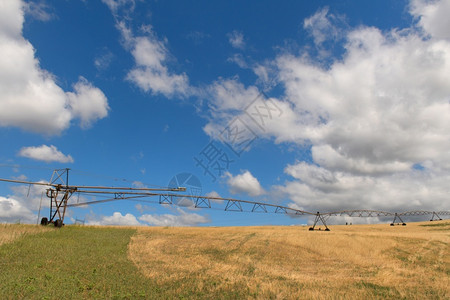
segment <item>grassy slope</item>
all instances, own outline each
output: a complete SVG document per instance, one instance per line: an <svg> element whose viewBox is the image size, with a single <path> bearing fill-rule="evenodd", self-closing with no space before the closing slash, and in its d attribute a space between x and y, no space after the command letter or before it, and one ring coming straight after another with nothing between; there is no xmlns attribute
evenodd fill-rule
<svg viewBox="0 0 450 300"><path fill-rule="evenodd" d="M129 228L87 227L67 226L59 230L52 228L43 232L32 228L33 234L26 234L14 241L0 246L0 299L32 298L36 299L125 298L161 298L165 299L180 298L229 299L255 298L266 299L285 298L289 299L332 298L347 298L444 299L449 297L450 260L449 256L450 222L443 221L421 225L411 223L406 226L391 227L387 225L359 226L333 226L332 232L308 232L305 227L247 227L225 228ZM15 227L23 233L23 227Z"/></svg>
<svg viewBox="0 0 450 300"><path fill-rule="evenodd" d="M136 231L132 229L106 228L94 228L67 226L61 230L55 229L48 232L26 236L11 243L5 244L0 247L0 299L32 298L36 299L111 298L130 298L148 297L150 292L148 283L127 258L127 246L131 237Z"/></svg>
<svg viewBox="0 0 450 300"><path fill-rule="evenodd" d="M50 230L50 228L41 226L26 225L22 224L0 224L0 245L11 242L25 235L38 233L43 232Z"/></svg>

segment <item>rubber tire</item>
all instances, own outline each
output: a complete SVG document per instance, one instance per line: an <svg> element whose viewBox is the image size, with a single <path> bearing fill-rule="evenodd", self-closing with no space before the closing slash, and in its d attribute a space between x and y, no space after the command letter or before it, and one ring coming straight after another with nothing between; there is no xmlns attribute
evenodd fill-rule
<svg viewBox="0 0 450 300"><path fill-rule="evenodd" d="M58 219L54 222L54 226L58 228L60 228L64 225L63 224L62 220Z"/></svg>
<svg viewBox="0 0 450 300"><path fill-rule="evenodd" d="M41 223L39 223L43 226L44 226L48 225L49 221L48 223L48 218L44 217L41 219Z"/></svg>

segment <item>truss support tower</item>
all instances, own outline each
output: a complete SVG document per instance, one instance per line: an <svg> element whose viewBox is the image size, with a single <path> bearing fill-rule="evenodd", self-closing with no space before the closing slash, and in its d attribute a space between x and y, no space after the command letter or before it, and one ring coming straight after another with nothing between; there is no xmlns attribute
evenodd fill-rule
<svg viewBox="0 0 450 300"><path fill-rule="evenodd" d="M433 211L432 217L431 217L430 221L442 220L442 219L437 213ZM436 216L436 220L435 218Z"/></svg>
<svg viewBox="0 0 450 300"><path fill-rule="evenodd" d="M398 213L395 213L394 218L394 219L390 225L390 226L399 225L406 226L406 223L403 221ZM396 225L395 223L398 218L398 222L399 221Z"/></svg>
<svg viewBox="0 0 450 300"><path fill-rule="evenodd" d="M325 231L330 231L330 230L327 226L325 219L320 213L321 212L317 212L314 222L313 226L309 228L310 231L319 230L321 230L320 226L317 230L316 226L319 221L325 226L324 232Z"/></svg>
<svg viewBox="0 0 450 300"><path fill-rule="evenodd" d="M47 189L46 195L50 200L50 213L49 218L43 217L41 220L41 225L54 224L55 227L61 228L64 224L64 219L66 211L68 201L71 196L76 190L76 188L72 188L68 186L69 173L69 169L62 169L58 170L55 170L50 181L51 184L55 184L58 182L56 188L51 188ZM58 198L60 191L62 196Z"/></svg>

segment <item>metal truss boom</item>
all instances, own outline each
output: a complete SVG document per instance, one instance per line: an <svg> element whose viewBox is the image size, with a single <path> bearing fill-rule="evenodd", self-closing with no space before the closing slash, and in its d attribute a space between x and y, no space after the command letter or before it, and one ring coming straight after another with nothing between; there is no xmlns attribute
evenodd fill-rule
<svg viewBox="0 0 450 300"><path fill-rule="evenodd" d="M228 198L201 196L197 196L185 194L161 193L128 192L123 192L124 197L116 197L108 199L96 201L89 201L81 203L69 204L70 207L81 206L103 202L132 199L138 197L148 197L159 196L159 204L173 204L178 200L187 199L191 202L190 205L186 204L184 206L192 206L196 208L212 208L212 203L216 204L217 207L220 204L225 205L224 210L227 211L253 212L270 213L282 213L290 215L317 215L313 213L297 209L279 205L268 203ZM111 191L106 192L98 191L88 191L80 190L76 192L99 194L112 194L116 195L117 194Z"/></svg>
<svg viewBox="0 0 450 300"><path fill-rule="evenodd" d="M96 186L87 186L69 185L69 169L60 169L54 171L50 181L48 183L42 182L35 182L7 179L0 179L0 181L23 184L47 186L47 197L50 198L50 215L49 219L45 218L41 219L41 224L46 225L53 222L57 227L62 227L66 210L69 207L83 206L121 200L145 201L140 198L159 197L158 203L162 205L176 205L199 208L210 208L223 209L224 211L285 214L294 217L302 215L307 216L314 216L314 223L308 230L317 230L316 227L321 222L325 227L325 232L330 230L326 224L327 218L334 216L365 217L394 217L391 226L395 224L397 220L399 225L406 225L402 218L406 216L419 216L430 215L432 221L436 219L441 220L441 216L446 216L450 215L450 211L407 211L399 213L375 210L345 210L322 213L318 212L314 213L295 208L270 203L228 198L201 196L197 196L178 193L186 191L185 187L167 188L144 188L122 187ZM106 199L88 201L80 203L69 203L69 200L73 194L98 195L110 196Z"/></svg>

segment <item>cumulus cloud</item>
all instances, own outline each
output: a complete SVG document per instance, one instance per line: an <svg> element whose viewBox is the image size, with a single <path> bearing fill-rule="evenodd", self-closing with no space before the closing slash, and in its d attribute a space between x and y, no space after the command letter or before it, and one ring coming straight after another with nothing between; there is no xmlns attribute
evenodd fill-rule
<svg viewBox="0 0 450 300"><path fill-rule="evenodd" d="M167 39L159 39L150 25L141 26L141 35L136 36L128 23L132 19L127 16L135 10L135 1L131 0L102 0L108 6L116 20L116 27L120 31L125 48L130 51L135 61L135 65L127 74L126 79L136 85L145 92L149 92L155 95L161 94L168 98L179 97L186 97L194 93L194 90L189 84L188 76L184 73L178 74L169 70L168 63L172 58L166 46L168 42Z"/></svg>
<svg viewBox="0 0 450 300"><path fill-rule="evenodd" d="M214 197L219 198L221 197L219 193L215 191L211 191L211 192L206 193L205 196L210 197Z"/></svg>
<svg viewBox="0 0 450 300"><path fill-rule="evenodd" d="M152 92L154 95L160 93L169 98L176 95L181 96L187 96L189 92L188 76L184 73L180 74L171 73L168 69L166 63L169 54L165 46L165 42L157 39L154 33L150 31L147 36L133 37L127 37L126 41L132 48L131 52L135 60L136 66L127 74L127 79L134 83L146 92Z"/></svg>
<svg viewBox="0 0 450 300"><path fill-rule="evenodd" d="M412 1L410 8L413 15L418 21L407 28L387 30L364 26L350 29L341 17L332 16L326 7L304 21L304 29L310 32L316 46L327 52L338 41L344 52L338 57L324 57L321 52L308 52L311 48L306 47L300 54L287 51L281 52L273 61L265 63L259 72L261 78L275 76L284 92L271 100L283 114L276 122L270 122L265 125L264 132L258 132L258 137L272 139L277 143L287 143L297 145L299 149L310 148L312 163L298 162L286 166L285 173L291 177L285 184L275 187L293 201L292 205L313 211L317 208L388 208L448 209L448 190L446 182L450 175L450 77L450 48L448 20L447 16L449 1ZM229 80L218 80L211 87L210 93L216 96L210 104L212 121L203 129L214 138L220 129L236 116L242 116L241 110L250 91L256 90L255 86L244 86L237 77Z"/></svg>
<svg viewBox="0 0 450 300"><path fill-rule="evenodd" d="M229 122L237 115L243 114L246 107L259 96L260 92L255 86L246 87L240 82L238 77L226 79L220 78L208 86L207 91L210 100L208 103L211 115L210 122L202 129L209 135L215 137L219 136Z"/></svg>
<svg viewBox="0 0 450 300"><path fill-rule="evenodd" d="M257 178L255 178L247 169L241 173L235 176L228 172L225 174L228 178L227 183L230 189L230 192L234 194L241 193L245 193L252 197L261 195L265 193L264 189L261 186Z"/></svg>
<svg viewBox="0 0 450 300"><path fill-rule="evenodd" d="M229 41L233 48L241 49L245 48L245 45L244 36L242 32L235 30L227 34L228 38Z"/></svg>
<svg viewBox="0 0 450 300"><path fill-rule="evenodd" d="M159 215L155 214L146 214L139 217L139 221L145 222L151 225L160 226L197 226L201 224L209 223L211 221L207 217L194 213L186 213L182 208L177 208L178 215L170 214L163 214Z"/></svg>
<svg viewBox="0 0 450 300"><path fill-rule="evenodd" d="M39 208L43 209L49 207L49 201L45 194L47 186L33 185L14 185L10 187L13 191L12 195L0 196L0 222L13 223L17 222L24 223L37 223L38 212ZM21 175L16 179L21 180L26 180L26 177ZM40 181L38 182L44 183L44 181ZM41 214L42 216L42 209Z"/></svg>
<svg viewBox="0 0 450 300"><path fill-rule="evenodd" d="M144 214L138 217L129 213L123 214L119 212L115 212L110 216L105 216L87 215L86 225L108 225L131 226L143 226L147 225L162 226L196 226L210 222L209 218L195 213L188 213L178 206L176 209L176 214ZM153 210L154 208L146 206L137 205L136 208L141 212Z"/></svg>
<svg viewBox="0 0 450 300"><path fill-rule="evenodd" d="M23 147L19 152L19 156L26 157L31 159L43 161L48 162L73 163L74 161L71 155L65 155L61 152L53 145L48 146L46 145L42 145L37 147Z"/></svg>
<svg viewBox="0 0 450 300"><path fill-rule="evenodd" d="M277 58L280 82L285 86L285 101L291 102L291 108L285 107L286 123L290 126L272 128L272 132L279 140L311 145L313 163L299 162L286 166L285 173L294 178L280 187L297 206L307 209L367 208L400 211L407 209L448 209L448 190L446 182L450 177L450 134L450 68L450 45L446 35L448 28L437 25L448 23L448 18L436 11L436 7L447 12L448 1L412 1L413 12L422 28L393 29L387 33L373 27L361 27L347 31L344 58L333 62L329 67L320 67L308 57L283 54Z"/></svg>
<svg viewBox="0 0 450 300"><path fill-rule="evenodd" d="M222 198L219 193L213 190L214 191L211 191L205 194L206 198L207 197ZM214 199L209 200L213 203L218 203L222 204L224 201L225 200Z"/></svg>
<svg viewBox="0 0 450 300"><path fill-rule="evenodd" d="M74 92L65 93L56 83L54 76L48 72L40 68L39 62L35 55L35 51L30 42L22 37L22 28L24 20L24 4L18 0L2 1L0 9L0 58L0 126L9 127L9 126L18 127L25 130L50 135L58 134L69 127L72 120L80 117L82 126L86 127L96 120L105 117L108 108L106 98L102 91L92 85L82 78L74 86Z"/></svg>
<svg viewBox="0 0 450 300"><path fill-rule="evenodd" d="M118 212L114 212L112 216L103 216L98 220L89 220L85 223L88 225L106 225L127 226L137 226L142 225L136 218L133 214L128 213L124 215L121 214L123 213Z"/></svg>
<svg viewBox="0 0 450 300"><path fill-rule="evenodd" d="M11 197L4 197L0 196L0 222L9 223L17 223L15 222L24 223L35 223L36 221L37 215L32 211L22 202Z"/></svg>
<svg viewBox="0 0 450 300"><path fill-rule="evenodd" d="M101 90L95 87L84 78L80 76L80 80L74 85L74 92L66 92L73 116L79 118L81 127L86 128L90 127L92 123L107 116L109 108L107 99Z"/></svg>
<svg viewBox="0 0 450 300"><path fill-rule="evenodd" d="M18 201L31 210L35 211L39 210L39 207L49 207L49 198L46 197L46 190L49 186L41 185L15 185L10 188L13 192L13 195L10 196ZM39 183L47 183L46 181L40 180Z"/></svg>
<svg viewBox="0 0 450 300"><path fill-rule="evenodd" d="M395 163L400 169L404 169L404 163L412 164L430 159L440 161L447 166L449 157L446 149L449 145L448 135L450 123L450 110L449 103L450 87L446 84L450 72L450 44L441 40L436 42L422 38L415 33L403 34L393 31L385 35L375 28L360 28L348 33L347 52L344 61L337 61L328 69L319 68L304 58L287 55L278 58L281 82L285 85L287 98L294 104L293 110L298 119L290 121L296 125L291 129L299 132L297 142L312 141L314 147L330 146L326 151L316 151L318 156L326 152L332 155L322 155L321 159L323 164L334 163L328 160L340 158L355 161L361 166L365 164L376 164L380 167L385 166L390 169Z"/></svg>
<svg viewBox="0 0 450 300"><path fill-rule="evenodd" d="M448 210L448 195L449 191L446 184L450 178L450 174L427 171L414 171L402 173L394 173L380 177L355 175L347 172L330 171L324 168L303 162L286 167L285 172L292 176L294 180L288 181L285 185L276 187L288 196L298 208L310 211L320 210L321 212L345 209L371 209L395 212L402 212L408 210Z"/></svg>
<svg viewBox="0 0 450 300"><path fill-rule="evenodd" d="M235 112L244 110L251 102L257 98L260 93L256 87L252 86L246 87L240 82L238 77L227 79L221 78L212 83L209 87L209 93L212 96L213 102L210 102L210 107L214 113L225 113L230 111Z"/></svg>
<svg viewBox="0 0 450 300"><path fill-rule="evenodd" d="M411 3L411 11L412 15L416 17L419 21L419 25L429 34L434 38L450 40L450 20L448 17L448 13L450 10L450 1L448 0L435 1L423 0L412 0Z"/></svg>
<svg viewBox="0 0 450 300"><path fill-rule="evenodd" d="M208 94L210 95L209 108L210 117L208 122L203 129L212 138L219 139L228 145L239 155L245 151L249 151L252 146L253 141L259 138L266 138L271 139L275 136L275 142L277 143L285 141L285 134L289 139L297 132L289 130L293 125L288 121L296 119L295 113L291 109L289 103L275 98L268 98L254 85L246 86L240 82L238 77L226 79L220 79L211 84L208 88Z"/></svg>

